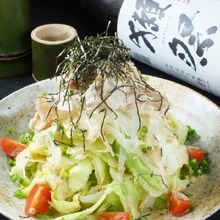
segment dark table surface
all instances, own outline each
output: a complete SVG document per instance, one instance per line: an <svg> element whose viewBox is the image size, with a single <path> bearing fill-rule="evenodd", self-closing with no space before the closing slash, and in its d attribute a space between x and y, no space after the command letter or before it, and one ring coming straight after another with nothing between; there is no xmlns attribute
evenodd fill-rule
<svg viewBox="0 0 220 220"><path fill-rule="evenodd" d="M56 0L31 0L31 5L32 23L34 28L40 25L50 23L62 23L70 25L77 29L78 35L82 38L87 35L95 35L99 33L103 32L103 27L101 26L94 20L87 15L83 14L83 12L75 8L74 0L64 0L60 1ZM10 79L0 79L0 100L15 91L35 82L32 76L31 71L21 76ZM173 81L180 84L184 85L198 92L209 99L220 107L220 98L210 94L186 83L155 69L138 62L134 61L136 65L142 72L144 74L155 76ZM211 216L208 220L220 220L220 211L215 214ZM8 219L0 215L0 219L4 220Z"/></svg>

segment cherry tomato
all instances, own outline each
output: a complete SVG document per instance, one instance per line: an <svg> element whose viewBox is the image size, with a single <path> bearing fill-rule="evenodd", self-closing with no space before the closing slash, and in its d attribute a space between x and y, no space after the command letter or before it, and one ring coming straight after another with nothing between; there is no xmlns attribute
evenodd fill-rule
<svg viewBox="0 0 220 220"><path fill-rule="evenodd" d="M204 149L196 147L189 146L188 148L187 146L187 150L189 157L190 157L199 161L201 161L203 159L204 155Z"/></svg>
<svg viewBox="0 0 220 220"><path fill-rule="evenodd" d="M178 192L172 191L169 196L168 207L169 213L174 216L179 216L184 214L188 211L191 206L191 203L188 197L182 193Z"/></svg>
<svg viewBox="0 0 220 220"><path fill-rule="evenodd" d="M18 154L26 148L26 145L14 140L4 137L2 137L1 141L2 149L9 157L13 157L13 158L17 156Z"/></svg>
<svg viewBox="0 0 220 220"><path fill-rule="evenodd" d="M127 212L109 212L105 211L107 212L102 212L97 218L97 220L129 220L129 213Z"/></svg>
<svg viewBox="0 0 220 220"><path fill-rule="evenodd" d="M48 209L50 205L51 199L51 189L47 186L40 184L36 184L32 189L26 201L25 206L25 214L28 216L33 216L38 213L45 213Z"/></svg>

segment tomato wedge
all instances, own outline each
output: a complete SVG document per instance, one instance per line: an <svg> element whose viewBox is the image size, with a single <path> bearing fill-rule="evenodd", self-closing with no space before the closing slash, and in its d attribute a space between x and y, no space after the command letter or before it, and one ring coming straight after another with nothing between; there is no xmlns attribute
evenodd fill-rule
<svg viewBox="0 0 220 220"><path fill-rule="evenodd" d="M174 216L179 216L184 214L188 211L191 206L191 203L188 197L182 193L174 191L172 191L169 196L168 209L170 214Z"/></svg>
<svg viewBox="0 0 220 220"><path fill-rule="evenodd" d="M36 184L32 189L26 201L25 208L25 214L28 216L35 216L35 214L40 213L42 214L46 212L48 209L50 205L51 197L51 189L47 186L40 184Z"/></svg>
<svg viewBox="0 0 220 220"><path fill-rule="evenodd" d="M189 157L197 160L200 161L203 159L204 155L204 149L196 147L189 146L188 148L187 146L187 150Z"/></svg>
<svg viewBox="0 0 220 220"><path fill-rule="evenodd" d="M127 212L109 212L105 211L107 212L102 212L97 218L97 220L129 220L129 213Z"/></svg>
<svg viewBox="0 0 220 220"><path fill-rule="evenodd" d="M26 148L26 145L14 140L4 137L2 137L1 141L2 149L9 157L13 157L13 158L17 156L18 154Z"/></svg>

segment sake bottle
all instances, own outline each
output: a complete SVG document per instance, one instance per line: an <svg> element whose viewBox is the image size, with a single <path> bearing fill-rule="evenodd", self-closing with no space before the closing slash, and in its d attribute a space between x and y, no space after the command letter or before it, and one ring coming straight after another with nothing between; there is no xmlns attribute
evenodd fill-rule
<svg viewBox="0 0 220 220"><path fill-rule="evenodd" d="M80 4L87 10L88 15L90 15L102 24L106 25L108 21L111 21L111 33L115 32L125 45L131 49L130 53L131 57L154 68L161 70L165 74L169 74L210 93L220 97L220 67L219 63L220 45L220 19L217 19L219 15L220 1L216 0L157 0L79 0Z"/></svg>

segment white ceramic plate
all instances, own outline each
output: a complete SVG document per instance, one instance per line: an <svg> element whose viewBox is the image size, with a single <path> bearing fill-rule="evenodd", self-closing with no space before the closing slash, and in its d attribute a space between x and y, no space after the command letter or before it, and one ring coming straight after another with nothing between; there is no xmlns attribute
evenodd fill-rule
<svg viewBox="0 0 220 220"><path fill-rule="evenodd" d="M206 219L218 210L220 209L220 111L219 107L204 97L190 89L170 81L154 77L150 77L149 83L153 87L159 90L163 95L167 96L171 105L170 111L180 120L196 129L201 138L198 144L209 151L212 162L212 173L194 184L192 186L189 190L195 194L196 198L196 206L194 211L182 217L171 218L170 216L163 216L163 219L196 220L201 220ZM18 136L28 130L28 123L35 113L35 103L38 95L43 91L51 92L56 90L56 84L55 80L44 80L28 86L12 94L0 101L0 121L1 125L0 130L0 137L5 136L9 136L8 128L12 128L16 131ZM0 148L0 171L1 175L0 182L0 213L13 220L22 219L23 214L24 201L13 197L13 193L16 188L9 180L8 174L7 158ZM13 138L17 138L15 133Z"/></svg>

